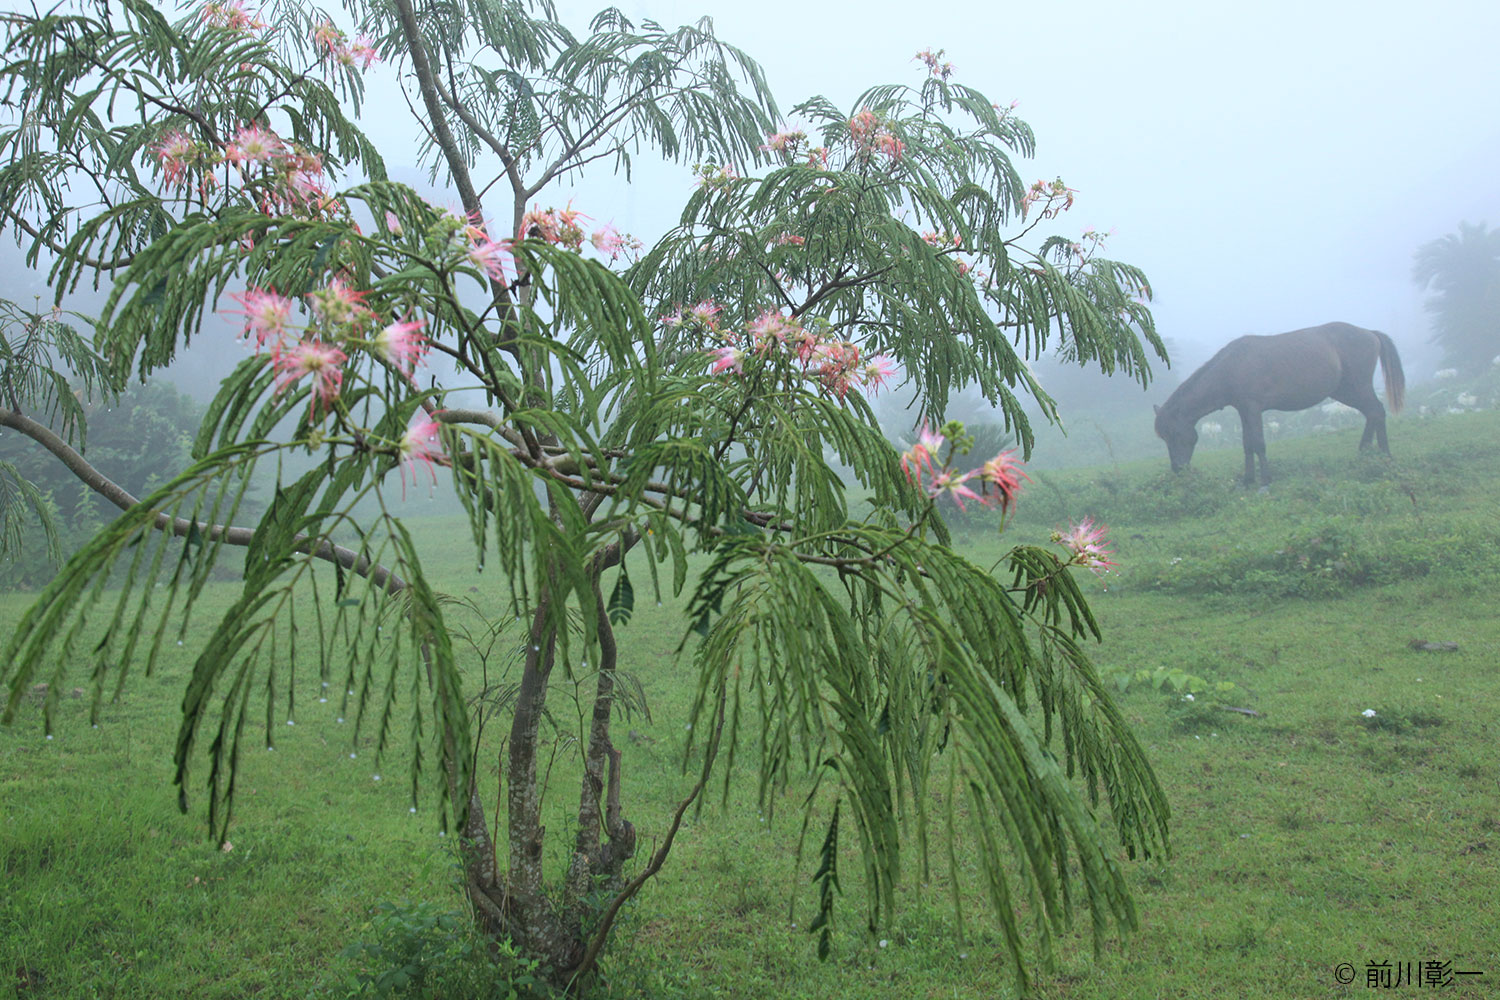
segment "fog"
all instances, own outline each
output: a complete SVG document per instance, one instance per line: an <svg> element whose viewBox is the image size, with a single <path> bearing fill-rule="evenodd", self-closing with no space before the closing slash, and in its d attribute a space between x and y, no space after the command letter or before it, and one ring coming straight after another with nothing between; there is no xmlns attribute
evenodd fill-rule
<svg viewBox="0 0 1500 1000"><path fill-rule="evenodd" d="M1500 4L1446 0L1423 4L1268 1L1225 8L1186 2L1127 5L1090 0L1066 6L864 4L855 15L844 4L696 0L630 0L620 6L627 16L673 25L711 15L718 34L760 60L783 112L816 93L849 108L866 85L922 79L916 51L941 48L961 81L1016 107L1038 136L1037 156L1017 165L1024 180L1060 176L1080 193L1060 231L1114 230L1105 253L1143 267L1152 282L1157 330L1173 344L1172 372L1163 371L1141 409L1228 340L1245 333L1272 333L1339 320L1389 332L1400 346L1411 382L1428 379L1437 363L1419 290L1410 279L1413 250L1467 221L1500 222L1500 187L1493 182L1500 153L1500 119L1492 109L1500 78L1491 50L1500 33ZM653 166L644 152L631 185L599 168L576 189L553 196L648 240L669 228L692 183L687 166ZM394 151L413 148L413 137L392 67L372 69L366 127L389 158L392 176L415 183L426 179ZM173 374L199 396L238 354L195 345ZM599 5L566 0L558 14L577 33ZM13 273L6 291L22 301L45 291L38 276Z"/></svg>

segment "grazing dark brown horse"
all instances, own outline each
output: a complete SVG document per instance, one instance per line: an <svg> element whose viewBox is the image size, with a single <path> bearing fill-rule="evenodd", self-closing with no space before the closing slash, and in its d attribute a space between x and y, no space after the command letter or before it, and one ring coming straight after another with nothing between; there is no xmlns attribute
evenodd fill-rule
<svg viewBox="0 0 1500 1000"><path fill-rule="evenodd" d="M1342 323L1333 323L1272 336L1245 336L1232 341L1182 383L1156 412L1155 431L1167 444L1173 471L1187 467L1198 438L1195 423L1206 414L1230 405L1238 411L1242 425L1246 487L1254 483L1255 459L1259 455L1261 483L1270 483L1262 419L1264 410L1296 411L1313 407L1328 397L1359 410L1367 420L1359 448L1366 449L1374 438L1382 452L1388 453L1385 410L1371 386L1377 359L1383 369L1387 401L1393 413L1400 411L1404 397L1404 375L1396 347L1388 335Z"/></svg>

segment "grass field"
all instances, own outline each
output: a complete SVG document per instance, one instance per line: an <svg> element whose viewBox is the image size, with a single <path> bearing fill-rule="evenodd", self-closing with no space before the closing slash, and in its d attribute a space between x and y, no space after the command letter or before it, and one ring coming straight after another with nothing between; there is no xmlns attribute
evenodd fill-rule
<svg viewBox="0 0 1500 1000"><path fill-rule="evenodd" d="M1485 411L1393 423L1394 460L1354 456L1357 429L1277 443L1271 455L1277 480L1266 493L1238 489L1239 449L1200 453L1189 477L1164 476L1165 459L1037 475L1003 539L981 518L960 527L957 541L987 566L1012 542L1041 542L1070 519L1092 514L1110 525L1120 571L1086 583L1105 632L1095 656L1147 750L1173 806L1172 856L1127 864L1141 927L1093 955L1085 912L1034 989L1041 998L1367 996L1387 962L1390 980L1455 973L1442 996L1500 996L1500 722L1500 625L1496 594L1500 581L1500 419ZM178 813L170 760L188 655L210 627L205 615L151 677L139 676L91 729L86 699L64 691L52 740L43 735L39 695L0 736L0 997L344 997L374 957L341 954L354 941L375 945L393 920L428 948L426 996L482 996L463 941L420 929L464 905L427 789L413 814L402 753L376 761L368 735L356 744L314 675L302 680L294 727L276 721L274 747L250 757L227 850L206 840L201 809ZM602 993L614 997L1013 997L999 939L972 906L961 938L943 884L922 885L913 863L892 928L878 941L863 936L854 881L832 959L820 964L804 924L815 908L806 866L796 870L799 786L771 817L756 808L751 774L686 825L667 864L622 920ZM626 749L626 805L648 848L691 781L682 775L683 713L693 689L687 663L672 658L683 628L675 606L648 601L621 636L622 665L640 681L652 714L618 721L616 742ZM487 597L462 550L468 534L456 520L421 524L447 589L483 602ZM3 595L0 622L15 622L28 597ZM1454 651L1413 650L1412 641L1457 643ZM226 605L235 588L218 583L210 600ZM569 691L558 692L553 710L573 712ZM547 751L565 760L573 748L560 738ZM487 663L492 674L506 668L504 648ZM405 908L377 921L383 901Z"/></svg>

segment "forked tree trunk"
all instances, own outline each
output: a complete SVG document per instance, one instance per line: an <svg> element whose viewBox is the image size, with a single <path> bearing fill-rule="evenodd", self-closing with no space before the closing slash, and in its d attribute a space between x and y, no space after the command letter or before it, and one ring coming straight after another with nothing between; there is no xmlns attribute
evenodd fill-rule
<svg viewBox="0 0 1500 1000"><path fill-rule="evenodd" d="M599 933L598 910L613 903L622 890L624 863L634 855L636 836L633 825L624 819L620 800L621 778L620 753L612 747L609 732L615 689L616 647L596 573L594 591L599 623L600 661L577 816L578 832L559 900L547 896L544 868L546 826L542 822L542 796L538 781L538 737L557 645L551 632L550 595L543 594L533 614L507 749L507 870L499 871L496 846L489 834L477 786L467 791L468 810L461 841L467 890L481 928L492 937L508 939L524 957L540 960L542 974L553 987L569 988L599 951L589 934Z"/></svg>

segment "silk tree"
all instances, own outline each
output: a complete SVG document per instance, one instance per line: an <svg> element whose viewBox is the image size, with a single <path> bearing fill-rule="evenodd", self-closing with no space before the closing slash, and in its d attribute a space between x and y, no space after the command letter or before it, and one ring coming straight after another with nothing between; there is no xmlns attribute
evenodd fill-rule
<svg viewBox="0 0 1500 1000"><path fill-rule="evenodd" d="M1164 850L1168 808L1148 764L1082 648L1098 626L1070 572L1107 565L1102 533L1089 522L1060 553L1022 545L987 572L952 549L936 503L944 496L1010 509L1025 475L1008 452L959 474L964 431L942 417L952 391L975 385L1029 450L1026 396L1053 410L1024 363L1060 339L1078 360L1145 381L1155 337L1140 271L1102 257L1099 238L1047 235L1074 199L1063 181L1023 183L1013 158L1032 153L1031 129L926 53L917 83L870 88L848 109L814 97L782 117L755 62L700 24L669 30L606 11L575 35L543 3L350 3L339 15L353 32L291 4L255 12L218 0L174 24L148 3L124 0L65 15L7 17L12 118L1 136L0 210L61 297L86 279L110 288L90 341L71 336L67 352L9 353L2 424L33 439L124 512L70 560L17 627L0 666L8 720L36 679L86 673L95 703L156 660L219 562L243 548L243 589L196 654L177 740L176 777L183 808L204 785L211 837L228 828L240 755L291 706L299 663L351 692L344 712L384 744L411 718L414 789L431 782L457 838L477 924L543 962L554 984L586 984L620 908L665 864L681 819L736 752L754 757L762 802L777 802L797 780L817 862L818 952L829 951L842 848L861 858L868 927L888 921L903 868L954 868L961 829L1024 982L1018 892L1033 916L1045 956L1080 887L1097 935L1136 919L1116 853ZM208 308L236 318L253 351L221 385L185 470L146 498L125 493L46 419L75 377L104 393L154 375L205 329ZM390 496L441 471L464 503L478 560L525 632L502 761L473 728L445 601ZM681 653L697 677L684 796L670 816L631 813L624 755L611 736L621 677L617 641L647 580L685 600ZM696 167L698 179L673 230L649 249L607 225L609 206L564 203L558 186L597 169L626 170L645 152ZM386 176L382 155L359 128L365 69L379 58L402 72L423 157L457 202L436 207ZM540 721L561 687L590 690L579 742L574 830L561 871L548 870L547 788L536 773ZM894 380L910 385L924 433L904 455L882 437L868 399ZM237 523L254 477L276 479L259 520ZM478 778L502 764L504 801L487 801ZM503 815L501 843L489 836L491 810Z"/></svg>

